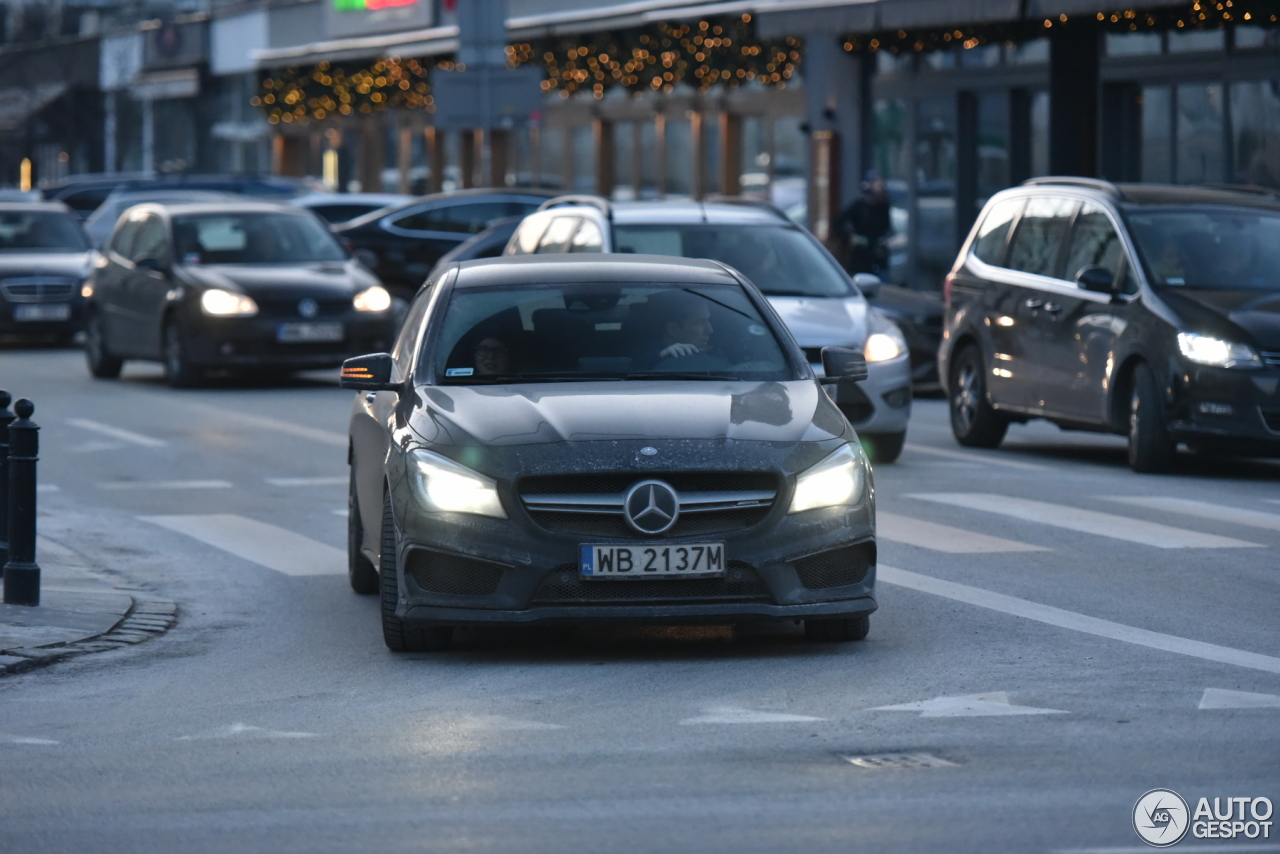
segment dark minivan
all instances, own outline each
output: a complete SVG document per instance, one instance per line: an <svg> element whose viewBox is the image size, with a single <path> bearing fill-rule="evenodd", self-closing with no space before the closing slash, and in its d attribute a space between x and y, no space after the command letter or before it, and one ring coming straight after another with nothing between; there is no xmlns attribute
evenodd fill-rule
<svg viewBox="0 0 1280 854"><path fill-rule="evenodd" d="M1280 196L1250 188L1120 185L1084 178L1039 178L993 196L981 213L945 283L947 314L938 368L948 391L953 432L960 444L986 448L1000 444L1009 423L1044 417L1064 428L1128 434L1130 467L1154 473L1171 467L1180 441L1196 452L1267 456L1280 454Z"/></svg>

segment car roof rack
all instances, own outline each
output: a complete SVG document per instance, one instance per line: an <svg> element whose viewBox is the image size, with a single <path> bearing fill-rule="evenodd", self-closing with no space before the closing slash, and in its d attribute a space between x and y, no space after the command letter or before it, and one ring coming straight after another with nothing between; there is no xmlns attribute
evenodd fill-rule
<svg viewBox="0 0 1280 854"><path fill-rule="evenodd" d="M569 195L558 196L548 200L539 206L537 210L542 211L557 207L575 205L594 207L601 212L608 218L612 220L612 208L609 201L600 196L581 194Z"/></svg>
<svg viewBox="0 0 1280 854"><path fill-rule="evenodd" d="M1044 176L1028 179L1022 182L1022 186L1043 186L1048 185L1071 186L1093 189L1105 192L1118 198L1122 195L1120 189L1112 182L1100 179L1076 176Z"/></svg>
<svg viewBox="0 0 1280 854"><path fill-rule="evenodd" d="M701 200L706 203L726 204L756 208L773 214L786 221L790 221L783 211L768 201L738 196L719 194L711 194Z"/></svg>

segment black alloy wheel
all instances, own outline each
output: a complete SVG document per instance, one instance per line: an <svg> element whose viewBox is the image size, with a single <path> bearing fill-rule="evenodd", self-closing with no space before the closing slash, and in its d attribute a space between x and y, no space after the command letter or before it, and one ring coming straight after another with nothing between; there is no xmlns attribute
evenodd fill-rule
<svg viewBox="0 0 1280 854"><path fill-rule="evenodd" d="M169 385L174 388L191 388L197 386L202 378L202 373L191 364L187 351L181 326L178 320L171 318L165 325L163 333L163 350L165 373Z"/></svg>
<svg viewBox="0 0 1280 854"><path fill-rule="evenodd" d="M1177 443L1170 437L1162 410L1160 390L1150 366L1139 362L1132 375L1128 430L1128 462L1133 471L1144 473L1160 473L1169 471L1172 467L1176 456Z"/></svg>
<svg viewBox="0 0 1280 854"><path fill-rule="evenodd" d="M994 409L987 398L985 370L981 356L976 346L971 344L964 347L956 356L951 365L949 410L953 433L959 444L970 447L995 448L1002 442L1010 421Z"/></svg>
<svg viewBox="0 0 1280 854"><path fill-rule="evenodd" d="M122 370L123 360L110 353L106 342L104 322L99 312L94 311L89 314L86 326L85 353L88 370L94 378L113 379L118 378Z"/></svg>
<svg viewBox="0 0 1280 854"><path fill-rule="evenodd" d="M405 622L395 614L399 596L399 588L396 529L389 495L384 498L384 503L380 560L381 590L381 616L385 644L392 652L433 652L447 650L454 630L449 626L436 626Z"/></svg>
<svg viewBox="0 0 1280 854"><path fill-rule="evenodd" d="M807 641L816 643L851 642L865 639L869 631L869 615L865 614L848 618L833 618L805 619L804 628Z"/></svg>
<svg viewBox="0 0 1280 854"><path fill-rule="evenodd" d="M349 581L353 592L362 595L371 595L379 592L380 588L378 570L363 553L363 529L356 492L354 473L352 469L349 482L347 544Z"/></svg>
<svg viewBox="0 0 1280 854"><path fill-rule="evenodd" d="M873 433L861 435L863 447L872 463L892 463L900 456L904 446L906 437L906 431L895 433Z"/></svg>

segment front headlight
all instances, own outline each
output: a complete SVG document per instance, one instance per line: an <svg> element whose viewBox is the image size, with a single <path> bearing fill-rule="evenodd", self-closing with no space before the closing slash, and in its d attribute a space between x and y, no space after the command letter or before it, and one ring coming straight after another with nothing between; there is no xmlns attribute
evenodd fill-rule
<svg viewBox="0 0 1280 854"><path fill-rule="evenodd" d="M201 308L206 315L227 317L231 316L240 317L252 316L258 314L258 307L253 299L243 294L236 293L221 289L213 288L203 292L201 296Z"/></svg>
<svg viewBox="0 0 1280 854"><path fill-rule="evenodd" d="M424 450L411 452L411 469L417 497L429 510L475 514L503 519L507 518L496 489L496 482L440 455Z"/></svg>
<svg viewBox="0 0 1280 854"><path fill-rule="evenodd" d="M388 291L380 286L373 286L357 294L353 299L354 306L357 311L368 312L382 312L390 308L392 300Z"/></svg>
<svg viewBox="0 0 1280 854"><path fill-rule="evenodd" d="M870 333L863 346L864 359L869 363L889 361L898 358L908 351L904 336L897 325L875 310L870 310L868 317Z"/></svg>
<svg viewBox="0 0 1280 854"><path fill-rule="evenodd" d="M1262 364L1261 357L1247 344L1227 341L1195 333L1182 332L1177 335L1178 346L1183 356L1196 363L1219 367L1260 368Z"/></svg>
<svg viewBox="0 0 1280 854"><path fill-rule="evenodd" d="M812 509L832 506L856 504L862 500L866 484L865 459L860 446L855 443L845 445L797 477L796 487L788 513L796 513Z"/></svg>

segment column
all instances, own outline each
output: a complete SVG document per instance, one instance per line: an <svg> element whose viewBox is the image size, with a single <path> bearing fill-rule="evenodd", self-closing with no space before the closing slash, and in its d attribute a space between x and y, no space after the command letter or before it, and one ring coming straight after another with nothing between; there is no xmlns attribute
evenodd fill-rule
<svg viewBox="0 0 1280 854"><path fill-rule="evenodd" d="M806 41L805 72L806 120L812 130L834 132L839 146L838 159L842 166L839 181L829 186L832 197L827 203L839 211L857 196L864 173L872 164L873 104L870 95L870 84L874 69L872 55L845 51L839 38L827 35L813 35ZM810 164L810 193L813 189L815 164Z"/></svg>
<svg viewBox="0 0 1280 854"><path fill-rule="evenodd" d="M719 143L720 186L722 195L737 196L741 194L742 155L742 118L737 114L722 112L719 118L720 122Z"/></svg>
<svg viewBox="0 0 1280 854"><path fill-rule="evenodd" d="M118 119L117 106L117 93L113 91L104 92L104 159L103 171L110 173L118 170L117 130Z"/></svg>
<svg viewBox="0 0 1280 854"><path fill-rule="evenodd" d="M666 193L667 176L666 125L666 115L660 112L655 117L655 153L657 194L658 198L664 198Z"/></svg>
<svg viewBox="0 0 1280 854"><path fill-rule="evenodd" d="M424 141L429 174L427 183L426 192L432 194L442 192L442 187L445 164L444 142L441 131L432 125L424 128Z"/></svg>
<svg viewBox="0 0 1280 854"><path fill-rule="evenodd" d="M615 127L613 122L598 118L593 121L593 142L595 150L595 193L608 199L612 196L616 182L615 167L616 156L615 145Z"/></svg>
<svg viewBox="0 0 1280 854"><path fill-rule="evenodd" d="M482 143L482 130L465 130L460 132L459 161L462 188L471 188L476 186L477 150Z"/></svg>
<svg viewBox="0 0 1280 854"><path fill-rule="evenodd" d="M959 247L967 236L977 214L979 156L978 152L979 130L978 98L973 92L963 91L957 93L957 124L956 131L957 153L957 182L955 199L954 238L955 246Z"/></svg>
<svg viewBox="0 0 1280 854"><path fill-rule="evenodd" d="M145 98L141 101L142 115L142 158L141 168L144 173L150 173L154 171L155 137L154 110L154 101L150 98Z"/></svg>
<svg viewBox="0 0 1280 854"><path fill-rule="evenodd" d="M1051 174L1093 177L1098 173L1097 153L1098 147L1097 119L1099 103L1099 58L1101 50L1101 33L1091 22L1073 21L1056 24L1049 30L1050 54L1049 167Z"/></svg>
<svg viewBox="0 0 1280 854"><path fill-rule="evenodd" d="M701 200L706 196L707 188L707 167L705 121L707 117L703 111L699 110L693 113L690 120L692 157L693 155L692 195L695 200Z"/></svg>

